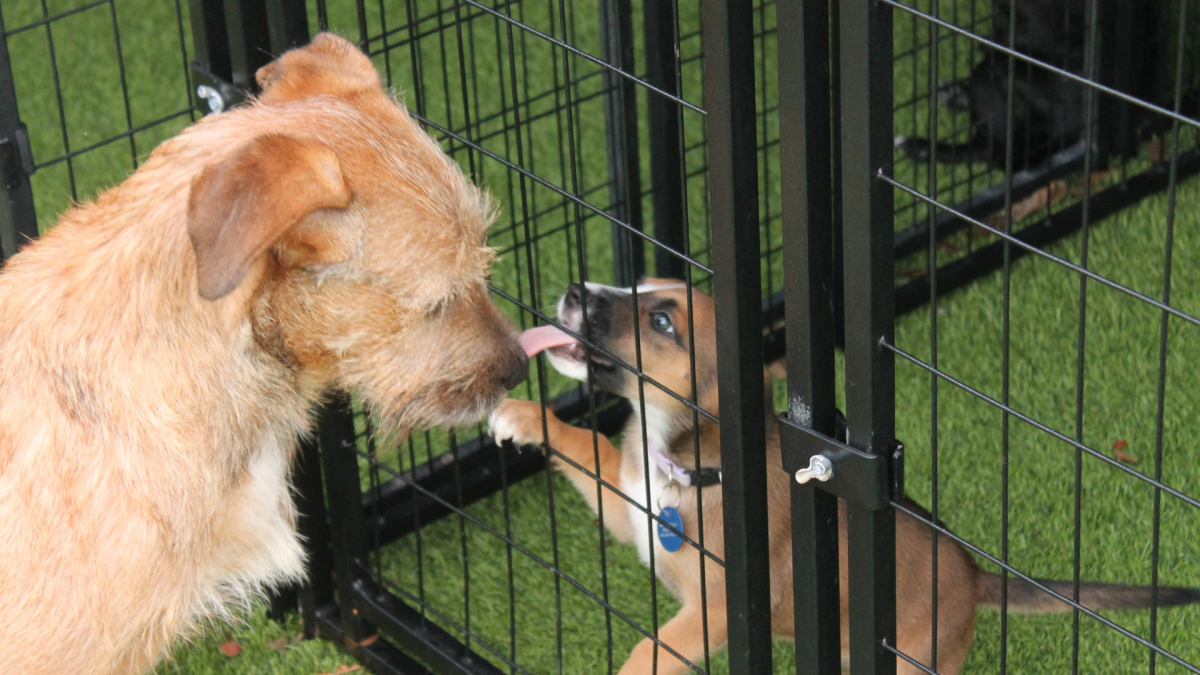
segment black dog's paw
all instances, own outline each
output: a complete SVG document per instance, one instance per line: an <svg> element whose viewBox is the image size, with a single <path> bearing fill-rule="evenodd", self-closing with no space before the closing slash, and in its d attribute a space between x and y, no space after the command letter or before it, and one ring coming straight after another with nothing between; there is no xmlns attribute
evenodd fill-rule
<svg viewBox="0 0 1200 675"><path fill-rule="evenodd" d="M894 146L904 152L906 156L916 161L929 161L933 154L931 142L928 139L916 137L896 136L894 140Z"/></svg>

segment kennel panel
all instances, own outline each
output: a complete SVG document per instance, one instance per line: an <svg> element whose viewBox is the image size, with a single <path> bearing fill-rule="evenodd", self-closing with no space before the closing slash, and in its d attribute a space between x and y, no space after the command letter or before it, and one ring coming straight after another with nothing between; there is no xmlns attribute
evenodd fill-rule
<svg viewBox="0 0 1200 675"><path fill-rule="evenodd" d="M936 50L928 30L929 4L901 3L912 10L897 12L897 37L913 44L912 49L896 49L897 139L932 138L943 144L960 144L958 158L937 163L937 177L929 173L929 163L904 150L897 151L897 178L928 193L930 181L936 179L940 200L954 207L928 220L925 203L905 193L897 194L897 302L901 313L917 308L929 294L924 243L929 226L937 228L939 243L941 288L950 291L1003 267L1003 243L985 228L972 227L971 219L1002 226L1005 213L1013 212L1021 238L1042 247L1082 228L1082 190L1077 175L1092 161L1094 201L1089 218L1113 213L1148 195L1168 190L1168 177L1153 167L1162 164L1162 138L1169 130L1177 72L1181 91L1180 112L1196 117L1195 40L1196 15L1179 2L1159 3L1101 0L1094 41L1082 27L1085 2L1061 3L1070 49L1014 42L1012 47L1037 52L1017 55L1012 64L1016 92L1011 171L1005 172L1007 44L998 44L991 2L938 3ZM1196 170L1190 159L1195 142L1185 131L1180 176L1189 176ZM979 137L988 139L978 150L995 158L969 161L965 146ZM1021 8L1022 21L1032 5L1002 3L997 7ZM929 64L933 53L939 62L936 78ZM962 109L975 99L977 113ZM1085 137L1091 137L1091 155L1087 151ZM1086 78L1102 88L1087 87Z"/></svg>
<svg viewBox="0 0 1200 675"><path fill-rule="evenodd" d="M715 260L725 252L713 248L708 205L709 170L699 3L666 3L658 7L580 2L467 2L358 3L356 7L332 2L313 8L337 29L336 17L354 16L356 32L399 97L449 154L498 200L500 218L488 240L500 254L492 282L499 302L522 328L552 320L556 300L570 282L624 283L636 267L684 276L708 289ZM525 672L580 671L607 662L619 668L634 645L677 612L675 602L628 548L613 545L601 522L593 523L574 488L552 472L538 475L544 463L540 451L496 446L482 436L483 428L415 434L400 445L378 433L369 412L356 415L357 488L364 493L367 525L364 580L415 608L417 620L472 649L475 666ZM559 413L614 433L631 409L579 387L541 364L517 395L557 405ZM746 47L756 83L773 60L773 11L769 3L756 7ZM751 222L777 243L753 247L755 271L772 277L765 288L753 282L754 310L783 276L767 266L779 239L751 208ZM776 124L763 135L752 133L751 162L777 162ZM655 46L672 61L649 73L644 53ZM759 120L776 114L762 97L751 95ZM627 364L651 388L660 388L634 360ZM644 16L657 9L658 29L647 32ZM453 658L433 667L462 668L462 658ZM576 643L582 624L593 631L590 640ZM674 133L673 145L651 132ZM422 654L410 635L398 638ZM708 566L724 565L707 551ZM696 421L716 414L696 409ZM710 663L693 665L707 673Z"/></svg>
<svg viewBox="0 0 1200 675"><path fill-rule="evenodd" d="M1035 168L1020 166L1033 141L1017 132L1019 105L1003 111L1001 166L915 161L897 147L895 172L880 175L897 197L897 297L897 311L928 304L897 324L896 340L883 345L897 356L897 432L906 442L907 490L933 513L923 519L935 528L948 527L983 565L1009 579L1059 579L1195 587L1200 569L1186 563L1197 502L1182 432L1197 411L1186 391L1196 325L1194 301L1178 261L1193 256L1185 224L1194 220L1196 130L1193 36L1194 3L1078 2L1084 13L1082 64L1017 49L1018 34L997 45L993 7L965 16L961 4L886 1L919 48L906 58L909 95L903 98L898 74L896 132L963 141L971 132L969 115L953 110L944 86L963 77L962 66L946 52L970 50L976 62L999 57L1001 103L1041 77L1078 92L1083 133L1063 139L1060 155ZM1184 636L1197 615L1193 607L1102 613L1076 603L1067 592L1068 617L1017 617L1002 607L999 613L981 612L976 644L966 667L972 672L1196 672L1199 655ZM958 234L942 239L938 230L951 219L960 222ZM1007 3L1012 18L1036 4ZM923 666L936 671L936 652Z"/></svg>
<svg viewBox="0 0 1200 675"><path fill-rule="evenodd" d="M188 62L191 51L188 8L181 2L131 3L116 0L47 2L5 2L0 5L20 120L27 126L33 173L30 178L39 231L44 231L73 203L94 198L103 189L121 181L161 142L198 118L192 109Z"/></svg>

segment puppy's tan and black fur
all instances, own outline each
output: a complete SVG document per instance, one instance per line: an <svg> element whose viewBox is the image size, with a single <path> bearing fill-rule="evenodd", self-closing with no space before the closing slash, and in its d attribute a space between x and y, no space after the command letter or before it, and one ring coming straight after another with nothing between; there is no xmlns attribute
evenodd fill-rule
<svg viewBox="0 0 1200 675"><path fill-rule="evenodd" d="M639 415L639 380L609 357L636 363L635 321L639 336L644 374L686 399L691 396L694 381L699 406L712 412L718 409L714 306L712 299L696 290L691 291L693 332L689 333L687 288L680 282L649 280L639 287L636 316L631 290L588 284L585 289L573 284L558 306L560 324L587 338L597 349L588 350L579 342L549 350L549 361L563 374L586 381L589 368L596 386L634 401L634 412L624 430L621 449L600 435L596 448L592 431L567 425L548 412L543 436L543 408L535 402L508 400L492 415L493 434L520 443L546 443L563 456L589 469L640 505L635 506L604 488L604 523L619 541L637 546L643 561L649 563L651 545L657 575L681 602L681 612L660 628L658 639L694 664L704 656L700 553L688 544L673 554L662 549L642 508L659 509L654 503L668 477L654 460L646 467L643 457L659 448L678 465L695 469L696 433L701 467L720 466L719 428L701 416L697 430L691 408L651 384L644 385L645 417ZM963 548L944 536L938 536L938 672L953 675L960 670L973 639L976 607L1000 604L1000 577L981 570ZM932 614L932 530L908 514L896 513L897 623L899 650L924 663L930 663ZM774 414L766 416L772 620L773 633L784 640L793 638L793 604L789 494L790 477L781 470L779 438ZM719 486L683 489L678 505L687 536L723 558L722 490ZM1084 583L1079 602L1092 609L1150 607L1152 594L1147 587ZM710 561L705 567L709 645L712 650L723 648L727 639L724 569ZM1069 612L1069 607L1024 581L1009 578L1008 609L1015 613ZM843 503L840 516L842 661L848 663L847 641L846 515ZM647 638L637 645L622 670L622 675L652 673L656 644ZM570 479L595 510L597 506L596 479L554 456L553 464ZM1200 600L1194 589L1159 588L1159 607ZM663 675L688 672L690 668L666 651L659 649L656 672ZM1068 598L1072 592L1070 582L1044 582ZM913 675L922 671L898 658L898 674ZM698 530L697 509L703 509L704 537ZM694 346L695 372L690 364ZM587 326L581 308L586 304Z"/></svg>

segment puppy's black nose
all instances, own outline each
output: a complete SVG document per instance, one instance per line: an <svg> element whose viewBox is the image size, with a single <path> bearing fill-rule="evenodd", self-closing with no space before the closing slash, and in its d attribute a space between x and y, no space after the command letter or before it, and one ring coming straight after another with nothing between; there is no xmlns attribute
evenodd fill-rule
<svg viewBox="0 0 1200 675"><path fill-rule="evenodd" d="M504 387L509 390L513 389L523 382L528 378L529 368L529 364L528 359L523 351L517 350L509 360L510 362L505 369L501 378L501 382Z"/></svg>
<svg viewBox="0 0 1200 675"><path fill-rule="evenodd" d="M577 307L582 306L587 294L586 290L582 284L578 283L572 283L567 287L565 303L567 307Z"/></svg>

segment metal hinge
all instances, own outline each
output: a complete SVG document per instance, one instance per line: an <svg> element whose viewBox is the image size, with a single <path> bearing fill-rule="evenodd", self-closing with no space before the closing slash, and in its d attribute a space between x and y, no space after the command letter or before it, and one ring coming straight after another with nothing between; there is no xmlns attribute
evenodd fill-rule
<svg viewBox="0 0 1200 675"><path fill-rule="evenodd" d="M867 453L845 443L844 422L839 412L839 439L827 437L795 422L786 412L779 416L781 448L784 469L802 483L813 481L818 488L844 499L847 503L871 510L881 510L903 494L903 444L898 441L891 443L886 453L880 454Z"/></svg>

